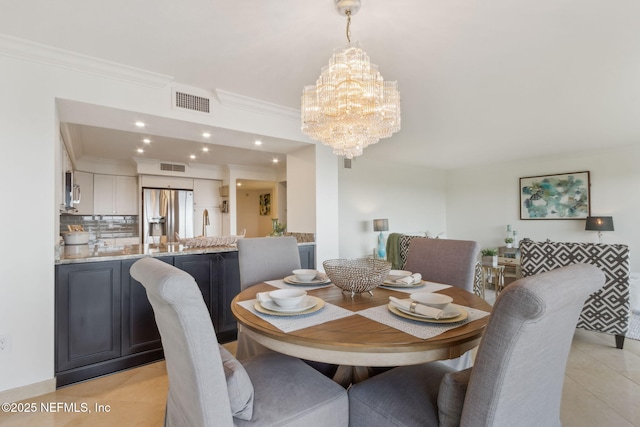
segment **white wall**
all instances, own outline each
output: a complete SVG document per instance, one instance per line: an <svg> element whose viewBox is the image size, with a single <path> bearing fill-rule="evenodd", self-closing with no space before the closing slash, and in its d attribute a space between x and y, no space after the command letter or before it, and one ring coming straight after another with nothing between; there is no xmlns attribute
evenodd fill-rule
<svg viewBox="0 0 640 427"><path fill-rule="evenodd" d="M637 223L640 210L640 145L598 151L573 153L508 162L479 167L468 168L447 172L447 223L449 236L479 241L482 247L503 246L507 223L517 230L519 238L529 237L534 240L543 240L581 242L597 242L597 233L584 230L585 220L519 220L519 177L582 171L590 171L592 215L613 216L615 231L604 233L603 243L622 243L631 246L631 271L640 271L640 258L633 255L640 253L640 228Z"/></svg>
<svg viewBox="0 0 640 427"><path fill-rule="evenodd" d="M293 232L316 233L316 267L322 271L322 261L339 257L339 237L338 176L337 159L329 148L321 144L317 144L312 147L306 147L287 156L287 230Z"/></svg>
<svg viewBox="0 0 640 427"><path fill-rule="evenodd" d="M407 165L391 164L368 159L366 154L353 160L351 169L339 167L339 202L340 258L349 258L371 256L377 243L378 233L373 231L373 219L385 218L389 220L389 231L386 235L393 232L405 233L428 232L434 235L447 231L445 215L445 172L438 169L430 169Z"/></svg>
<svg viewBox="0 0 640 427"><path fill-rule="evenodd" d="M316 203L315 207L316 229L316 268L323 270L322 261L339 257L339 248L340 234L339 225L340 221L339 208L339 193L338 160L330 148L318 143L315 147L315 177Z"/></svg>
<svg viewBox="0 0 640 427"><path fill-rule="evenodd" d="M316 165L315 146L303 148L291 154L287 155L287 189L288 193L287 202L287 230L293 232L316 233Z"/></svg>

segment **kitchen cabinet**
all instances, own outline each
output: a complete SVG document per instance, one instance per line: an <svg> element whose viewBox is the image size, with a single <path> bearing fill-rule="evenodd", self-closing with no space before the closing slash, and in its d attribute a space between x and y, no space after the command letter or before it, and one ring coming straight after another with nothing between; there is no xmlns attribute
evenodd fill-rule
<svg viewBox="0 0 640 427"><path fill-rule="evenodd" d="M74 183L80 187L80 199L79 203L74 204L75 211L74 214L79 215L93 215L94 211L94 189L93 174L91 173L79 171L75 171L73 175Z"/></svg>
<svg viewBox="0 0 640 427"><path fill-rule="evenodd" d="M217 296L217 313L216 324L218 337L224 341L229 341L237 339L237 322L230 309L232 300L240 291L240 282L238 256L238 252L226 252L224 253L216 254L216 273L212 279L212 288Z"/></svg>
<svg viewBox="0 0 640 427"><path fill-rule="evenodd" d="M230 308L232 299L240 292L240 284L238 258L237 252L225 252L222 253L180 256L174 258L174 265L178 268L185 271L194 277L200 289L214 325L214 328L220 342L235 340L237 335L237 323L231 312Z"/></svg>
<svg viewBox="0 0 640 427"><path fill-rule="evenodd" d="M162 345L152 309L143 286L130 276L131 266L140 258L137 256L121 260L82 262L55 265L55 372L58 387L155 361L164 358ZM237 336L237 323L231 312L231 301L240 291L240 283L237 251L187 255L161 256L157 258L190 274L195 278L213 322L218 340L222 343L235 340ZM315 246L302 244L299 248L303 267L314 268L315 264L308 264L315 256Z"/></svg>
<svg viewBox="0 0 640 427"><path fill-rule="evenodd" d="M121 263L118 261L62 265L58 266L56 272L56 308L55 312L56 326L56 371L64 371L109 360L119 356L121 347L120 334L120 323L121 319L120 302L121 297L120 274Z"/></svg>
<svg viewBox="0 0 640 427"><path fill-rule="evenodd" d="M122 290L122 302L121 306L122 312L122 355L128 355L148 351L153 351L162 349L161 338L156 324L153 310L151 305L148 300L145 289L141 283L131 277L130 272L131 267L138 259L122 260L121 276ZM173 264L173 257L158 257L158 259L169 264Z"/></svg>
<svg viewBox="0 0 640 427"><path fill-rule="evenodd" d="M195 280L199 287L208 310L212 319L216 318L218 314L218 309L216 305L212 310L212 302L211 283L215 265L214 264L215 254L203 254L199 255L187 255L174 258L174 265L178 268L190 274Z"/></svg>
<svg viewBox="0 0 640 427"><path fill-rule="evenodd" d="M315 254L315 245L300 245L299 248L301 267L303 269L316 269Z"/></svg>
<svg viewBox="0 0 640 427"><path fill-rule="evenodd" d="M219 195L219 189L221 182L216 180L194 179L193 194L194 222L194 235L213 236L222 235L222 220L220 208L222 202ZM209 220L209 225L205 225L205 209Z"/></svg>
<svg viewBox="0 0 640 427"><path fill-rule="evenodd" d="M101 215L138 215L138 191L137 178L128 176L108 175L94 174L94 214Z"/></svg>

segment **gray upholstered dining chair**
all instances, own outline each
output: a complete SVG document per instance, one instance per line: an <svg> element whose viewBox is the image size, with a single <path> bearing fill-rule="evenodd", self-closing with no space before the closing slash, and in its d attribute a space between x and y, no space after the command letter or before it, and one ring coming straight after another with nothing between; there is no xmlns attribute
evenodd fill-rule
<svg viewBox="0 0 640 427"><path fill-rule="evenodd" d="M239 239L237 243L240 273L241 291L252 285L269 280L281 279L292 274L292 270L301 268L300 256L296 238L292 236L287 236L283 237L275 237L249 238Z"/></svg>
<svg viewBox="0 0 640 427"><path fill-rule="evenodd" d="M479 243L473 241L446 239L434 239L417 237L410 240L406 258L405 269L414 273L420 273L424 280L451 285L473 293L477 259L480 249ZM457 370L469 368L473 362L470 351L459 357L446 362L449 366Z"/></svg>
<svg viewBox="0 0 640 427"><path fill-rule="evenodd" d="M293 270L301 268L300 257L296 238L292 236L281 237L245 238L237 241L241 291L253 285L269 280L281 279L292 274ZM244 334L240 325L238 329L237 350L236 355L239 360L270 351Z"/></svg>
<svg viewBox="0 0 640 427"><path fill-rule="evenodd" d="M591 265L578 264L518 280L511 284L498 297L477 353L474 367L463 371L453 371L438 362L420 365L396 368L352 386L349 391L351 426L489 426L560 426L560 406L565 369L573 335L580 312L587 297L602 287L605 280L603 272Z"/></svg>
<svg viewBox="0 0 640 427"><path fill-rule="evenodd" d="M348 397L344 389L298 359L273 352L250 359L241 364L225 349L218 344L212 323L201 293L193 277L181 270L153 258L142 258L132 265L131 275L145 287L161 337L169 380L165 422L166 427L253 426L277 425L282 426L348 426Z"/></svg>
<svg viewBox="0 0 640 427"><path fill-rule="evenodd" d="M446 239L414 238L410 242L407 254L407 258L404 269L416 273L420 273L424 280L451 285L464 289L470 292L474 292L473 286L475 271L475 267L480 249L479 243L473 241Z"/></svg>

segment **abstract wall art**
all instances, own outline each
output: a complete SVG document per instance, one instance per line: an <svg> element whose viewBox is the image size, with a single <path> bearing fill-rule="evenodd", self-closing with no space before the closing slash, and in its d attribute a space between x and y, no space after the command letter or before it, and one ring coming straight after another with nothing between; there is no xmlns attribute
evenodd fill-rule
<svg viewBox="0 0 640 427"><path fill-rule="evenodd" d="M584 219L590 216L590 180L589 171L527 177L520 178L520 219L531 220L567 219Z"/></svg>
<svg viewBox="0 0 640 427"><path fill-rule="evenodd" d="M259 211L260 215L270 215L271 213L271 207L270 194L263 194L259 195Z"/></svg>

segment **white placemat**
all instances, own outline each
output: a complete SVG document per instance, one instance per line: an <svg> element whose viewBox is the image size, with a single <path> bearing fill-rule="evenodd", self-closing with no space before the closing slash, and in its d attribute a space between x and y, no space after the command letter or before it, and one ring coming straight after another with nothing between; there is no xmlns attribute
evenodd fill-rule
<svg viewBox="0 0 640 427"><path fill-rule="evenodd" d="M292 316L281 316L264 314L255 310L254 306L257 300L254 299L245 301L238 302L238 304L282 331L286 333L313 326L334 320L350 316L355 314L353 311L342 308L329 303L325 303L324 307L317 311L312 313Z"/></svg>
<svg viewBox="0 0 640 427"><path fill-rule="evenodd" d="M272 286L280 288L301 289L308 291L328 287L334 285L330 282L326 284L318 285L292 285L287 283L282 279L278 280L265 281L267 282L264 282Z"/></svg>
<svg viewBox="0 0 640 427"><path fill-rule="evenodd" d="M380 286L386 289L407 293L407 294L418 292L435 292L444 289L452 287L449 285L433 282L424 281L425 285L418 287L394 287L383 285Z"/></svg>
<svg viewBox="0 0 640 427"><path fill-rule="evenodd" d="M386 305L375 307L356 312L355 313L375 321L405 332L418 338L425 339L431 338L449 330L489 315L490 313L483 311L462 306L469 314L468 318L461 322L441 324L435 324L415 321L397 316L391 313Z"/></svg>

